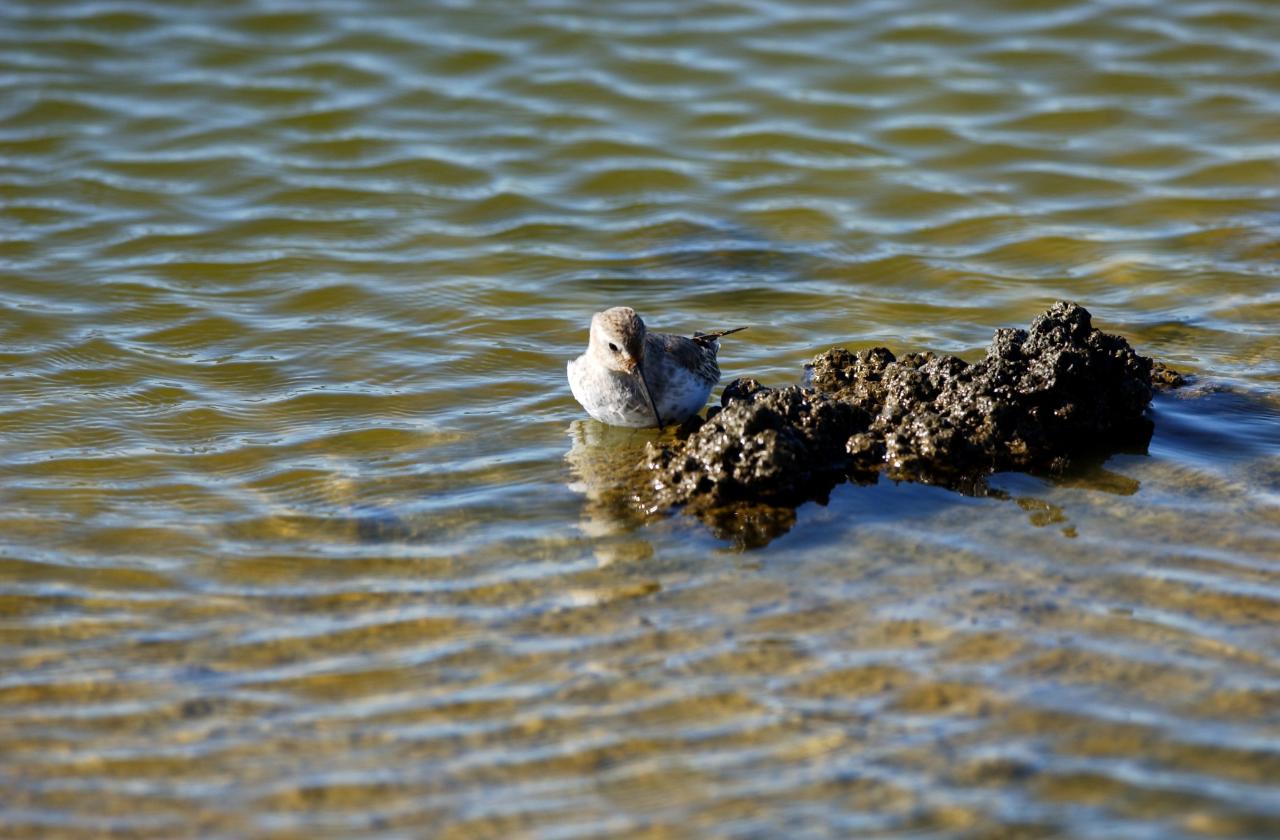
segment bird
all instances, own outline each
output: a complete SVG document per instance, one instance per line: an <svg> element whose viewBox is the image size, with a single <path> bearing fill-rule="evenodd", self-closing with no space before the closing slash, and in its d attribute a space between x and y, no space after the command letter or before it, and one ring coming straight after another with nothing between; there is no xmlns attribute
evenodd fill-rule
<svg viewBox="0 0 1280 840"><path fill-rule="evenodd" d="M668 425L679 425L702 409L721 375L717 360L719 339L747 328L742 327L706 333L695 331L692 337L650 331L632 307L617 306L592 315L587 350L567 365L568 378L573 395L592 418L606 424L634 428L658 427L661 431Z"/></svg>

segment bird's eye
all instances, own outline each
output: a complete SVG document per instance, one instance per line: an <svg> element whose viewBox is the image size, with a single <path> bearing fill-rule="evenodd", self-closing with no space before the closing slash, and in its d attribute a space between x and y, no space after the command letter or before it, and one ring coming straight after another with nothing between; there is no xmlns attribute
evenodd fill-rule
<svg viewBox="0 0 1280 840"><path fill-rule="evenodd" d="M609 343L609 349L613 352L618 352L619 348L613 343Z"/></svg>

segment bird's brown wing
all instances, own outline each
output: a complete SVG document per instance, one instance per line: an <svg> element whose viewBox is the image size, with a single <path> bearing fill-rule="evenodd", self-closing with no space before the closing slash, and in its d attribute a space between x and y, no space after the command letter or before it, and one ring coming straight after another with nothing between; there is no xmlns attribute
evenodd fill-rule
<svg viewBox="0 0 1280 840"><path fill-rule="evenodd" d="M716 361L716 350L713 338L704 343L696 339L664 333L647 332L646 337L646 359L661 355L667 355L677 364L697 374L700 378L714 383L719 380L720 371Z"/></svg>

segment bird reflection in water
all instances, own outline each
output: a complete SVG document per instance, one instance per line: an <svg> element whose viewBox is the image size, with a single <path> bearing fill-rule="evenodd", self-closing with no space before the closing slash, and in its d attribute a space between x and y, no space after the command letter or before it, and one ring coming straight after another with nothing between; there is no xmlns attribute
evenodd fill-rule
<svg viewBox="0 0 1280 840"><path fill-rule="evenodd" d="M646 443L653 434L619 427L612 427L593 420L574 420L566 431L572 443L565 457L572 475L569 488L585 497L578 526L583 534L597 540L596 556L601 565L646 557L653 551L646 540L629 536L652 516L642 508L636 494L637 483L644 476L639 466L643 458Z"/></svg>

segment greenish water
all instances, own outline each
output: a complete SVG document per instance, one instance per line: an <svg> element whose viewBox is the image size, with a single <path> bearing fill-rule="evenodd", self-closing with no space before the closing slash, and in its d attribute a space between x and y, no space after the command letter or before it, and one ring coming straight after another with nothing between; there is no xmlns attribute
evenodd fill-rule
<svg viewBox="0 0 1280 840"><path fill-rule="evenodd" d="M13 2L0 3L0 829L4 837L965 837L1191 838L1280 836L1280 7L1270 0L986 2L244 2ZM841 487L766 547L742 552L685 516L643 522L608 499L609 472L651 437L586 422L564 379L594 310L626 302L664 331L752 325L722 349L724 375L794 382L805 359L833 344L980 354L994 327L1023 324L1057 298L1076 299L1141 351L1201 377L1199 390L1157 398L1152 445L1056 481L1010 473L992 481L1009 497L977 499L909 483Z"/></svg>

